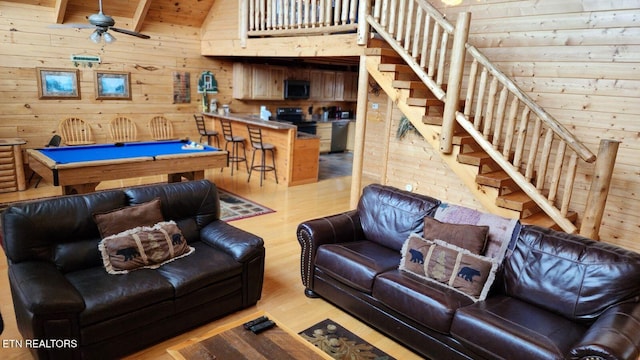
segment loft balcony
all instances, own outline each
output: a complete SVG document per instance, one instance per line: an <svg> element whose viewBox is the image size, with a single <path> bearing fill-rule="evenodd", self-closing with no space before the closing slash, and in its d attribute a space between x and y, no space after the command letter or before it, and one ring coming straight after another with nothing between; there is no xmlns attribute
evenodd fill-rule
<svg viewBox="0 0 640 360"><path fill-rule="evenodd" d="M365 19L369 6L369 1L347 0L300 0L296 1L278 0L242 0L238 2L224 2L224 5L214 4L210 16L202 27L202 55L209 56L311 57L325 57L358 56L363 54L368 35L366 21L358 22L358 19Z"/></svg>

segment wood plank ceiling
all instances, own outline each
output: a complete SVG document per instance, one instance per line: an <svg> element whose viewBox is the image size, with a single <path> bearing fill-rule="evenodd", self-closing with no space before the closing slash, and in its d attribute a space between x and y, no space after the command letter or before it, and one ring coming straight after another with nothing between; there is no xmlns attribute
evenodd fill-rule
<svg viewBox="0 0 640 360"><path fill-rule="evenodd" d="M155 22L200 28L205 20L215 0L103 0L103 12L116 20L117 27L123 28L135 31L144 31L146 23ZM87 19L89 15L98 13L99 7L99 0L7 0L10 2L50 7L52 11L52 23L64 24L62 23L80 22Z"/></svg>

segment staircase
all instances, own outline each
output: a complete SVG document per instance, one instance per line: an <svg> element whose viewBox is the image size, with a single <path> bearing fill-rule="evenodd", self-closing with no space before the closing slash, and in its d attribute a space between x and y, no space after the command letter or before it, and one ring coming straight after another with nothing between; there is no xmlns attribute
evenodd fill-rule
<svg viewBox="0 0 640 360"><path fill-rule="evenodd" d="M368 72L426 140L436 149L441 149L442 158L474 194L487 211L511 218L520 218L522 222L560 229L570 233L578 232L576 225L577 213L569 209L578 162L593 163L597 157L493 65L479 50L467 43L470 14L461 14L455 27L427 3L421 0L379 0L373 2L372 13L366 18L376 36L369 41L365 64ZM607 180L596 183L595 178L610 179L612 167L595 165L589 199L582 220L581 234L596 238L602 216L595 210L604 208L608 186ZM601 142L600 155L605 154L608 162L615 160L616 146ZM464 66L467 55L472 61L471 66ZM604 194L596 200L595 194Z"/></svg>

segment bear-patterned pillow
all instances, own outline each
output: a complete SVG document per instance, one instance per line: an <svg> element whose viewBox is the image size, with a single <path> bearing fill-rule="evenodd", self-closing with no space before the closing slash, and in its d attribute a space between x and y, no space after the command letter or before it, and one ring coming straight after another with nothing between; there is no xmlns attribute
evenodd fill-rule
<svg viewBox="0 0 640 360"><path fill-rule="evenodd" d="M440 240L427 240L416 234L411 234L404 244L402 250L402 257L399 269L413 274L432 282L437 282L476 301L480 301L485 299L493 283L498 266L497 262L487 257L475 254L467 250Z"/></svg>
<svg viewBox="0 0 640 360"><path fill-rule="evenodd" d="M181 231L174 221L156 223L153 227L139 227L106 237L100 242L98 247L101 254L105 268L110 274L124 274L130 271L142 268L157 268L166 263L191 254L195 249L189 246Z"/></svg>

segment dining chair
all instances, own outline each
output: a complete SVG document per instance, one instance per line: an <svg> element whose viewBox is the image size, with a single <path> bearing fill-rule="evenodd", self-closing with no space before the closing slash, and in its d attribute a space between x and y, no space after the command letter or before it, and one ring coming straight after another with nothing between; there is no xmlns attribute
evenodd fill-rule
<svg viewBox="0 0 640 360"><path fill-rule="evenodd" d="M172 140L174 139L172 123L163 116L155 116L149 121L149 125L151 134L153 140Z"/></svg>
<svg viewBox="0 0 640 360"><path fill-rule="evenodd" d="M120 116L111 120L109 126L110 133L112 141L117 143L120 142L130 142L137 141L137 128L134 122L129 118L124 116Z"/></svg>
<svg viewBox="0 0 640 360"><path fill-rule="evenodd" d="M65 145L86 145L95 143L91 127L87 122L82 119L74 117L70 117L61 121L59 125L59 132Z"/></svg>

